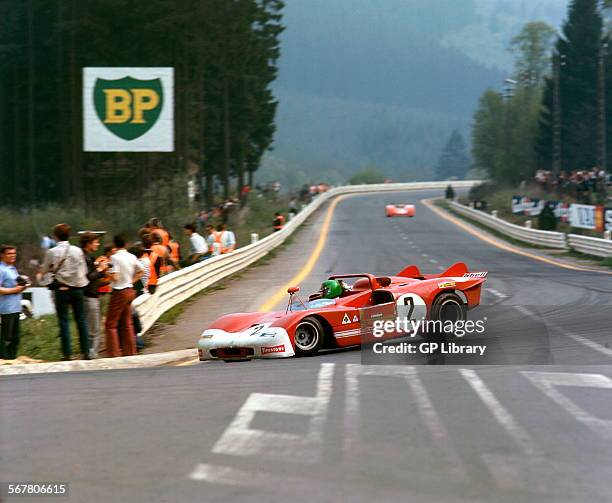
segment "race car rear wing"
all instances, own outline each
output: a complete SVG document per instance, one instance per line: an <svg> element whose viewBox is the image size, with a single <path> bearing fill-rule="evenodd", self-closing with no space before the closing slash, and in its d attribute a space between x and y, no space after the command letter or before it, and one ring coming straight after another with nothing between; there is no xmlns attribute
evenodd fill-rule
<svg viewBox="0 0 612 503"><path fill-rule="evenodd" d="M422 280L443 277L458 277L481 278L485 278L488 272L469 272L467 265L462 262L457 262L451 266L445 271L439 274L422 274L416 265L410 265L397 274L397 276L415 279L420 279Z"/></svg>

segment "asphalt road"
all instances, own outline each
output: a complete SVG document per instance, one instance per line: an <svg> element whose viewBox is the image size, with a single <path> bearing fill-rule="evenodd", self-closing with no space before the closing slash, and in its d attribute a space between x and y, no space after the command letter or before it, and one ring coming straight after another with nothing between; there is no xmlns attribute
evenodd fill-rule
<svg viewBox="0 0 612 503"><path fill-rule="evenodd" d="M324 252L302 289L313 291L327 274L341 272L395 273L413 262L425 272L441 271L455 261L466 261L472 270L488 270L489 276L481 310L492 315L492 341L499 343L497 365L452 366L438 360L395 360L386 365L362 366L360 350L337 351L310 358L228 364L215 362L185 367L0 377L0 481L69 481L70 497L57 501L100 502L404 501L417 502L610 502L612 491L612 359L611 338L612 276L595 273L567 270L504 251L478 240L419 204L415 219L385 219L382 206L390 201L414 202L437 193L384 194L349 197L338 205Z"/></svg>

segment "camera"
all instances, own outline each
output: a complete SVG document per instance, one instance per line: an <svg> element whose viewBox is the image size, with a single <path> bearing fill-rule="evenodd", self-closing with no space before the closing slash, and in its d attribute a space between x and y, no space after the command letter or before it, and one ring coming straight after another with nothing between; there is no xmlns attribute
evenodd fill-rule
<svg viewBox="0 0 612 503"><path fill-rule="evenodd" d="M16 279L17 286L26 286L31 284L30 280L27 276L23 275L19 275Z"/></svg>

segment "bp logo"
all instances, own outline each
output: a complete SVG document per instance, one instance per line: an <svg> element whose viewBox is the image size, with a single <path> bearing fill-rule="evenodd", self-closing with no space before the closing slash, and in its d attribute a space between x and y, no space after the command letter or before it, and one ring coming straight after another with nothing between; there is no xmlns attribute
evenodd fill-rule
<svg viewBox="0 0 612 503"><path fill-rule="evenodd" d="M150 130L158 120L163 106L163 86L160 78L149 80L141 80L130 77L114 80L108 80L97 78L94 87L94 102L97 115L106 128L115 135L125 140L133 140L140 137Z"/></svg>
<svg viewBox="0 0 612 503"><path fill-rule="evenodd" d="M119 152L123 151L142 152L170 152L174 150L174 130L173 111L174 105L173 68L113 67L88 67L83 69L84 143L84 150L94 152Z"/></svg>

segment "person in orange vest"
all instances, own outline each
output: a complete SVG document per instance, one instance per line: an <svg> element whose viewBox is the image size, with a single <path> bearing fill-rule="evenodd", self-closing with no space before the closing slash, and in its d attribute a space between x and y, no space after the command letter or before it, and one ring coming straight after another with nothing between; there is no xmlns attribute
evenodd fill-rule
<svg viewBox="0 0 612 503"><path fill-rule="evenodd" d="M215 238L215 242L219 244L220 248L220 253L223 254L230 253L234 251L236 246L236 241L234 233L232 231L228 230L226 224L219 224L216 233L214 234Z"/></svg>
<svg viewBox="0 0 612 503"><path fill-rule="evenodd" d="M168 265L169 251L168 247L162 244L162 237L159 232L155 231L151 235L152 244L150 248L158 257L160 262L160 277L169 272Z"/></svg>
<svg viewBox="0 0 612 503"><path fill-rule="evenodd" d="M145 252L148 257L150 270L149 278L147 284L147 290L151 295L155 293L157 286L159 277L161 273L162 260L152 248L154 245L152 236L149 234L143 234L141 237L142 244Z"/></svg>
<svg viewBox="0 0 612 503"><path fill-rule="evenodd" d="M285 222L285 217L279 212L275 212L275 217L273 221L273 228L274 232L276 232L282 230L284 226Z"/></svg>
<svg viewBox="0 0 612 503"><path fill-rule="evenodd" d="M167 230L163 226L161 220L158 218L152 218L149 222L151 234L158 233L161 239L161 244L164 246L168 246L170 241L170 236Z"/></svg>
<svg viewBox="0 0 612 503"><path fill-rule="evenodd" d="M172 235L169 235L170 239L168 246L169 250L169 261L171 262L173 271L180 269L181 254L180 245L177 241L173 239Z"/></svg>
<svg viewBox="0 0 612 503"><path fill-rule="evenodd" d="M98 293L101 294L111 293L112 291L110 277L106 275L98 281ZM105 246L103 250L103 254L97 259L97 262L102 265L110 264L110 258L115 251L115 248L112 246Z"/></svg>

